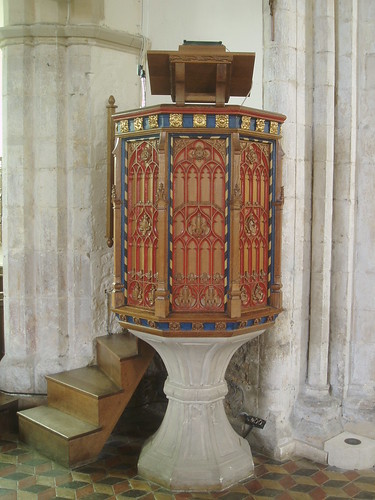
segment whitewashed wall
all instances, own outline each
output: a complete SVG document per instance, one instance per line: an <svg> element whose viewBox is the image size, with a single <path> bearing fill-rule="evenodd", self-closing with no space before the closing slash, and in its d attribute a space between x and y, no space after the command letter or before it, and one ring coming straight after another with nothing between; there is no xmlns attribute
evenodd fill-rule
<svg viewBox="0 0 375 500"><path fill-rule="evenodd" d="M258 0L238 0L234 3L229 0L188 0L144 0L143 19L143 33L150 41L150 50L177 50L184 40L211 41L221 41L230 52L255 52L256 56L252 91L250 96L243 105L262 109L263 47L262 1ZM170 102L170 97L156 96L151 96L148 88L147 105ZM239 104L243 103L244 98L231 98L230 103Z"/></svg>

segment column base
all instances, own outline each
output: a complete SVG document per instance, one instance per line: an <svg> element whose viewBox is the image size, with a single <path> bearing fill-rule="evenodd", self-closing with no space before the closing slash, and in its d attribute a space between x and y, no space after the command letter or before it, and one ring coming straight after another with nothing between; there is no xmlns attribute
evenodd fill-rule
<svg viewBox="0 0 375 500"><path fill-rule="evenodd" d="M254 466L249 443L234 431L226 416L223 401L228 388L224 378L227 366L234 352L247 341L262 333L263 330L232 338L165 338L135 331L131 332L149 343L159 352L166 366L169 375L164 388L169 401L165 416L160 428L144 445L138 463L139 474L172 490L188 491L221 490L253 475Z"/></svg>

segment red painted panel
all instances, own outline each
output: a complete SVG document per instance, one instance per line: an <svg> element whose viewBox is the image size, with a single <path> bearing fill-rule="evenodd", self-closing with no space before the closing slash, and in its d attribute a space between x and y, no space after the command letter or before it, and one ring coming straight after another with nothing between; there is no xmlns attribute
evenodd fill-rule
<svg viewBox="0 0 375 500"><path fill-rule="evenodd" d="M157 143L155 139L128 142L128 167L127 172L128 178L127 205L128 223L127 254L128 258L127 267L128 271L127 280L127 304L152 308L154 305L156 285L156 250L158 237L156 227L157 220L156 197L158 170L158 162Z"/></svg>
<svg viewBox="0 0 375 500"><path fill-rule="evenodd" d="M267 301L268 271L268 247L269 225L269 201L270 179L269 161L270 155L270 144L252 141L241 141L241 155L240 176L242 200L242 206L240 216L240 279L242 308L245 310L256 306L265 305Z"/></svg>
<svg viewBox="0 0 375 500"><path fill-rule="evenodd" d="M172 227L172 311L224 311L225 239L225 204L226 140L222 139L175 138L173 145L173 163L172 206L173 210Z"/></svg>

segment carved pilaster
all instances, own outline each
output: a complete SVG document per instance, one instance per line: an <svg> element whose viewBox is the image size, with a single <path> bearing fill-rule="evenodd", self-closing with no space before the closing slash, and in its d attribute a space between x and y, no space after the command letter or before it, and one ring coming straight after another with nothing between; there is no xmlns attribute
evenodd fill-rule
<svg viewBox="0 0 375 500"><path fill-rule="evenodd" d="M158 157L159 155L159 175L157 193L157 209L158 213L157 222L158 244L157 253L157 266L158 282L155 297L155 315L162 318L168 316L169 308L168 273L168 262L166 257L168 254L168 197L167 192L168 188L167 171L167 165L168 159L165 152L166 144L166 134L164 131L160 136Z"/></svg>
<svg viewBox="0 0 375 500"><path fill-rule="evenodd" d="M242 200L241 196L240 181L240 162L241 154L239 134L233 134L232 139L232 148L233 152L232 167L232 179L230 203L230 220L231 234L239 235L240 229L240 213ZM230 241L229 291L228 304L228 313L231 318L241 317L241 301L240 278L240 255L239 238L231 238Z"/></svg>
<svg viewBox="0 0 375 500"><path fill-rule="evenodd" d="M273 230L275 236L274 240L275 244L274 253L274 279L271 288L270 305L278 308L282 308L282 294L281 290L282 286L281 279L281 248L282 226L282 213L284 202L284 187L281 185L282 181L282 159L283 153L280 144L276 144L277 149L276 153L277 159L276 190L276 199L274 203L275 211L274 226Z"/></svg>
<svg viewBox="0 0 375 500"><path fill-rule="evenodd" d="M120 158L121 152L120 141L117 140L114 152L114 180L115 182L112 187L111 197L113 210L113 223L114 255L114 273L112 299L112 307L115 308L123 306L125 302L121 272L121 234L122 230L121 211L121 162Z"/></svg>

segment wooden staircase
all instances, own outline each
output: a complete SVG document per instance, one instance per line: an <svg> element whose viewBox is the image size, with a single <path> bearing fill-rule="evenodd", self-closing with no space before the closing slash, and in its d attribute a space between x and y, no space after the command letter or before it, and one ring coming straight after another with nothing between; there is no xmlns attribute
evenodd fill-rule
<svg viewBox="0 0 375 500"><path fill-rule="evenodd" d="M74 468L92 461L97 457L130 399L152 359L154 352L150 346L128 333L97 337L97 366L90 366L47 376L47 384L48 406L41 406L18 412L20 439L50 458L67 467Z"/></svg>

